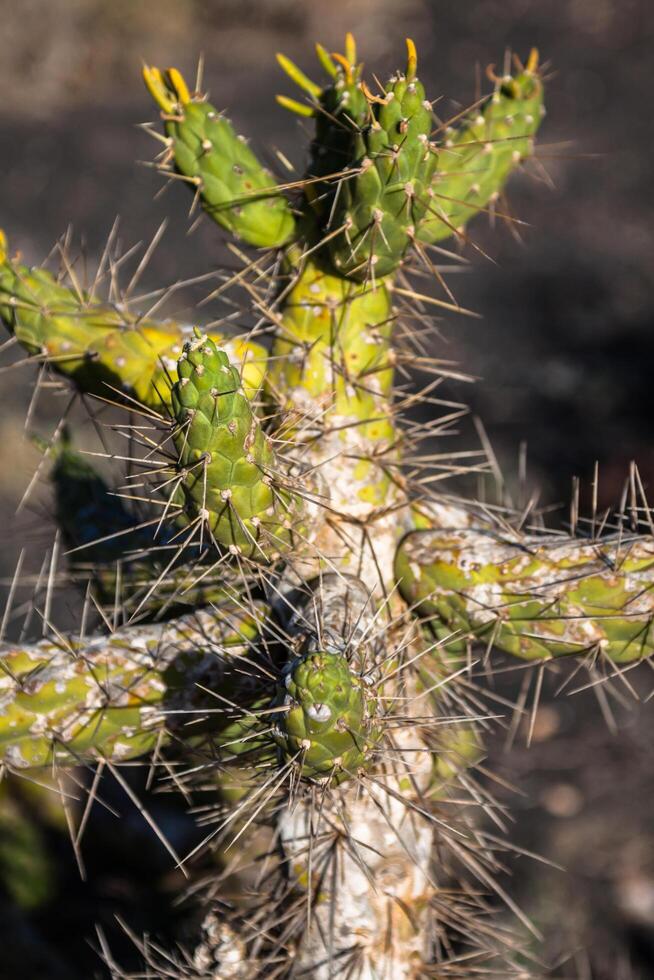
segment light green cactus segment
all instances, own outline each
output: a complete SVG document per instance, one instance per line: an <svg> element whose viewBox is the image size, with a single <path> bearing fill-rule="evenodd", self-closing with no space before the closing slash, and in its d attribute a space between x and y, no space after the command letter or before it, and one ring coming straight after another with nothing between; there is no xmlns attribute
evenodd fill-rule
<svg viewBox="0 0 654 980"><path fill-rule="evenodd" d="M339 185L331 220L333 229L343 228L329 240L329 251L334 268L342 275L364 281L391 274L401 262L428 208L428 192L437 163L435 148L429 140L432 124L431 104L426 101L424 88L415 75L397 73L387 84L383 98L369 94L369 125L352 137L352 169L359 172Z"/></svg>
<svg viewBox="0 0 654 980"><path fill-rule="evenodd" d="M189 520L204 519L217 544L256 560L267 560L293 546L298 530L301 536L302 500L285 486L271 441L264 433L243 391L239 372L213 341L198 333L195 340L187 343L178 363L179 380L174 385L172 395L173 410L177 423L174 441L179 457L185 511Z"/></svg>
<svg viewBox="0 0 654 980"><path fill-rule="evenodd" d="M321 437L325 454L350 453L352 457L352 493L360 500L380 506L385 501L389 480L383 465L385 449L393 445L396 437L390 404L393 376L393 357L390 341L394 320L389 287L383 282L365 285L327 274L313 263L308 263L287 295L272 349L266 381L269 394L283 412L288 412L287 431L298 439Z"/></svg>
<svg viewBox="0 0 654 980"><path fill-rule="evenodd" d="M281 695L284 710L279 717L276 739L286 759L295 759L304 777L318 779L331 777L336 783L349 778L369 762L377 735L374 728L374 702L367 692L365 681L353 672L347 658L339 652L314 651L292 662L284 678L284 689Z"/></svg>
<svg viewBox="0 0 654 980"><path fill-rule="evenodd" d="M533 153L533 140L544 114L542 80L538 71L538 53L533 50L525 67L514 77L509 76L497 81L495 91L482 105L475 108L462 122L458 129L448 128L438 148L438 164L427 191L429 206L427 214L418 226L417 238L428 243L435 243L448 237L465 226L469 220L496 200L512 172Z"/></svg>
<svg viewBox="0 0 654 980"><path fill-rule="evenodd" d="M72 638L56 643L48 639L32 645L0 644L0 761L12 769L23 769L56 763L69 764L101 757L120 762L149 752L170 727L165 711L172 710L171 722L197 720L198 703L203 692L196 690L195 678L202 677L205 688L212 673L222 674L225 657L234 657L258 635L259 613L244 611L228 602L222 608L191 614L169 624L135 627L91 640ZM219 728L223 718L216 716L215 725Z"/></svg>
<svg viewBox="0 0 654 980"><path fill-rule="evenodd" d="M3 247L3 237L0 233L0 320L30 354L48 362L59 373L73 380L80 390L112 400L120 398L121 393L161 413L169 407L171 386L176 374L176 363L186 339L192 335L192 327L171 321L160 322L140 318L132 311L97 300L90 294L59 280L45 268L30 268L10 260ZM266 351L258 344L236 338L229 340L214 332L215 339L228 350L234 361L242 365L241 371L246 392L252 398L260 388L266 363Z"/></svg>
<svg viewBox="0 0 654 980"><path fill-rule="evenodd" d="M653 538L609 539L592 542L563 538L510 540L490 531L467 530L411 532L401 543L396 555L395 570L401 593L419 615L430 619L434 631L451 651L462 650L470 639L479 639L517 657L532 660L593 652L619 665L645 658L654 653L654 542Z"/></svg>
<svg viewBox="0 0 654 980"><path fill-rule="evenodd" d="M199 94L191 96L180 73L171 68L163 74L159 69L146 67L143 72L146 85L161 110L169 145L168 154L177 172L188 179L191 189L198 194L204 210L222 227L238 236L248 244L259 247L278 247L288 242L295 233L295 221L290 205L269 170L263 167L244 139L237 134L229 121Z"/></svg>

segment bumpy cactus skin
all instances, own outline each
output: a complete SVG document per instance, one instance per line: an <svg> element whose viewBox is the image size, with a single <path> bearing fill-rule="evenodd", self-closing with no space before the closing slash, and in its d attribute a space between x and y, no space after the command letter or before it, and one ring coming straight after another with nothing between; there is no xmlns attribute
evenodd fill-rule
<svg viewBox="0 0 654 980"><path fill-rule="evenodd" d="M437 119L420 80L414 43L407 40L406 67L384 84L366 82L351 34L342 54L315 49L328 82L321 87L282 54L277 59L305 99L277 98L285 108L316 123L305 176L286 194L228 122L176 69L144 68L144 78L163 122L161 171L188 184L208 215L223 229L264 254L229 246L242 267L210 294L229 306L224 322L241 320L267 344L143 316L120 297L114 265L109 300L81 287L65 255L63 277L10 260L0 238L0 316L18 345L81 391L122 405L119 435L131 428L126 481L112 489L58 432L48 445L57 520L75 583L88 581L106 633L5 644L0 650L0 763L14 771L137 760L211 799L201 816L223 864L209 890L201 942L194 951L159 954L156 944L144 943L145 975L169 980L310 977L314 980L525 977L514 942L487 922L498 845L474 819L489 792L473 781L487 719L477 682L475 643L488 670L498 652L535 663L578 655L591 670L604 659L613 673L654 654L654 546L651 536L624 533L626 514L616 515L623 534L590 541L542 532L525 535L508 507L491 525L488 507L429 491L431 456L419 457L415 446L436 430L401 414L416 401L425 403L438 379L417 396L394 390L401 352L413 316L425 326L425 305L457 306L411 290L411 276L430 267L429 246L451 236L466 239L469 220L495 206L509 176L530 156L543 113L543 83L535 51L512 77L493 78L494 92L449 126ZM48 588L60 585L52 558ZM426 349L418 331L412 350Z"/></svg>
<svg viewBox="0 0 654 980"><path fill-rule="evenodd" d="M537 71L537 53L533 50L525 67L515 76L496 80L495 92L470 114L458 128L446 127L444 140L439 142L438 163L427 192L430 199L427 217L419 226L416 236L423 242L434 243L447 238L455 231L460 232L471 218L497 200L510 173L534 152L534 138L544 114L542 83Z"/></svg>
<svg viewBox="0 0 654 980"><path fill-rule="evenodd" d="M422 615L432 618L435 630L449 648L463 648L469 640L485 639L506 652L525 659L540 659L596 651L614 663L627 663L651 656L654 650L654 544L648 540L610 539L587 543L582 540L506 540L496 533L470 530L458 531L441 530L411 533L397 549L396 572L404 598Z"/></svg>
<svg viewBox="0 0 654 980"><path fill-rule="evenodd" d="M5 236L0 231L0 319L28 352L52 365L59 373L74 380L80 390L111 400L126 396L131 404L140 403L158 412L165 412L170 403L170 390L175 375L176 363L185 341L193 332L192 328L170 321L157 321L141 318L127 310L98 301L78 286L61 284L48 270L37 268L31 269L8 258ZM243 384L253 396L261 386L266 357L266 351L255 343L227 339L217 334L215 340L226 345L233 360L242 364Z"/></svg>
<svg viewBox="0 0 654 980"><path fill-rule="evenodd" d="M137 757L152 749L166 729L166 709L180 707L195 693L187 687L191 675L207 678L222 666L221 660L232 647L235 653L257 634L256 622L232 606L216 613L197 612L168 625L139 626L88 642L74 637L58 644L48 639L32 645L1 646L0 701L3 707L0 723L0 757L5 765L18 770L52 763L73 764L98 757L119 761Z"/></svg>
<svg viewBox="0 0 654 980"><path fill-rule="evenodd" d="M178 364L179 378L173 387L172 404L177 426L175 438L182 475L182 485L188 517L204 519L216 542L241 554L266 557L288 547L293 540L292 526L301 516L301 499L276 483L275 456L271 445L243 392L240 376L223 351L218 350L214 342L198 333L197 338L187 344Z"/></svg>
<svg viewBox="0 0 654 980"><path fill-rule="evenodd" d="M348 778L351 773L365 764L370 755L371 740L370 707L366 700L364 682L352 675L346 658L336 653L321 651L306 655L290 665L284 681L285 693L283 704L285 710L280 720L279 744L286 758L298 759L303 775L312 778L323 776Z"/></svg>
<svg viewBox="0 0 654 980"><path fill-rule="evenodd" d="M247 143L238 136L229 122L209 103L197 96L192 97L181 75L174 68L163 74L158 68L146 67L143 73L147 87L161 109L175 167L199 193L204 208L219 225L235 233L253 246L270 247L282 245L292 236L295 222L288 202L275 185L273 175L261 165Z"/></svg>

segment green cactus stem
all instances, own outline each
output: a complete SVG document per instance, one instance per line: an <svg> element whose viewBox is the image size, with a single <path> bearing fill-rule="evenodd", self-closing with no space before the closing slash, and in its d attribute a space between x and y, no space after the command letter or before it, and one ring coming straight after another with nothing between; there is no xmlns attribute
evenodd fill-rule
<svg viewBox="0 0 654 980"><path fill-rule="evenodd" d="M362 285L326 273L313 263L307 263L301 275L293 280L287 296L273 344L266 383L269 394L286 416L283 434L315 448L323 456L347 453L352 461L348 487L334 486L335 494L346 490L351 502L367 508L383 504L388 494L389 478L384 465L395 438L391 400L394 361L390 341L394 321L389 288L384 282Z"/></svg>
<svg viewBox="0 0 654 980"><path fill-rule="evenodd" d="M475 215L493 205L500 195L511 173L533 154L535 136L544 114L542 81L538 69L538 52L534 48L523 68L518 61L518 73L513 77L508 75L500 79L490 73L495 83L495 91L467 115L457 127L448 126L438 146L438 163L427 190L429 203L425 219L417 226L416 235L419 240L432 244L462 232L465 226Z"/></svg>
<svg viewBox="0 0 654 980"><path fill-rule="evenodd" d="M72 282L68 285L43 268L29 268L8 258L5 235L0 230L0 320L30 354L48 363L59 373L72 380L80 390L111 400L125 396L133 407L135 400L157 412L165 412L170 404L170 392L178 357L193 328L171 321L160 322L140 317L125 307L100 301ZM218 342L227 348L234 361L242 365L243 385L251 397L260 389L266 359L266 351L257 344L214 334Z"/></svg>
<svg viewBox="0 0 654 980"><path fill-rule="evenodd" d="M18 770L52 764L73 765L80 761L104 758L119 762L148 753L171 728L196 720L209 699L195 683L202 681L202 688L217 683L224 672L224 662L238 655L258 634L258 617L229 603L212 611L199 611L167 624L134 627L90 640L72 637L56 642L47 639L35 644L0 644L0 761L9 768ZM221 715L216 716L216 728L224 723Z"/></svg>
<svg viewBox="0 0 654 980"><path fill-rule="evenodd" d="M517 657L534 660L594 652L619 665L650 657L654 650L654 545L651 538L625 538L588 541L555 537L548 539L524 537L513 540L491 531L465 530L438 530L409 533L398 549L395 566L400 589L407 602L432 624L434 631L451 650L464 650L469 640L481 640Z"/></svg>
<svg viewBox="0 0 654 980"><path fill-rule="evenodd" d="M242 137L238 136L229 121L198 93L191 94L181 74L174 67L164 72L157 68L145 66L143 70L144 83L160 109L168 142L162 166L172 165L177 173L183 176L198 195L205 211L222 227L256 247L280 247L294 235L295 221L290 206L269 170L263 167Z"/></svg>
<svg viewBox="0 0 654 980"><path fill-rule="evenodd" d="M290 486L289 478L283 478L270 438L266 436L243 391L239 372L211 339L196 331L196 338L186 344L178 363L178 378L172 390L173 411L177 425L174 437L187 518L204 522L218 545L235 553L265 561L289 548L298 538L302 541L302 499Z"/></svg>
<svg viewBox="0 0 654 980"><path fill-rule="evenodd" d="M380 733L375 723L377 712L373 692L379 673L371 640L366 638L374 612L369 594L362 582L354 577L329 574L310 584L308 589L292 599L295 610L288 629L300 651L297 657L291 659L281 676L279 701L283 709L277 723L276 739L285 759L294 762L304 778L323 780L336 784L345 780L370 764Z"/></svg>

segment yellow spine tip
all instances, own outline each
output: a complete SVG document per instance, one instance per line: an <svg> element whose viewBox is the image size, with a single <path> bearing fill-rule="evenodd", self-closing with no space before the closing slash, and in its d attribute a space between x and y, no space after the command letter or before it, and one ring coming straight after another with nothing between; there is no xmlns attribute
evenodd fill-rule
<svg viewBox="0 0 654 980"><path fill-rule="evenodd" d="M350 63L346 57L336 52L332 52L332 58L340 65L344 72L348 83L352 81L352 67Z"/></svg>
<svg viewBox="0 0 654 980"><path fill-rule="evenodd" d="M174 108L174 103L164 80L162 72L159 68L152 66L144 65L142 71L142 76L147 89L155 102L164 113L171 113Z"/></svg>
<svg viewBox="0 0 654 980"><path fill-rule="evenodd" d="M275 95L276 100L279 105L297 115L305 117L311 117L315 115L314 109L310 106L299 102L293 99L283 95Z"/></svg>
<svg viewBox="0 0 654 980"><path fill-rule="evenodd" d="M191 99L190 93L184 77L178 69L172 67L167 69L167 75L173 90L179 103L183 105L189 103Z"/></svg>
<svg viewBox="0 0 654 980"><path fill-rule="evenodd" d="M355 39L352 33L348 32L345 38L345 57L350 65L353 67L356 65L357 51Z"/></svg>
<svg viewBox="0 0 654 980"><path fill-rule="evenodd" d="M8 244L6 235L4 230L0 229L0 262L3 263L6 261L7 257Z"/></svg>
<svg viewBox="0 0 654 980"><path fill-rule="evenodd" d="M539 63L539 50L535 47L531 49L525 68L526 71L533 74L537 72Z"/></svg>
<svg viewBox="0 0 654 980"><path fill-rule="evenodd" d="M316 42L315 47L316 54L319 61L324 70L332 77L337 76L337 69L335 64L328 52L320 43Z"/></svg>
<svg viewBox="0 0 654 980"><path fill-rule="evenodd" d="M417 67L417 53L415 44L412 39L408 38L406 39L407 57L407 79L410 81L415 78Z"/></svg>

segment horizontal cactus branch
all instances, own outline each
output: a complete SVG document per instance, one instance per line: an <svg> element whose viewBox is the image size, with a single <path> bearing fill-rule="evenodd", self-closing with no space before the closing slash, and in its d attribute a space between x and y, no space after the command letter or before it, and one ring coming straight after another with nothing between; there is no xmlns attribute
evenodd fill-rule
<svg viewBox="0 0 654 980"><path fill-rule="evenodd" d="M69 277L69 284L42 268L29 268L9 258L5 236L0 231L0 320L30 354L49 364L60 374L71 379L80 390L111 400L125 396L133 408L135 401L157 412L166 412L170 404L170 390L174 378L177 359L187 338L193 334L193 328L171 321L157 321L141 317L122 304L113 305L96 299L80 287L75 278ZM213 334L220 344L226 346L234 360L242 364L243 384L252 397L260 389L266 358L266 350L252 341L230 340L219 334Z"/></svg>
<svg viewBox="0 0 654 980"><path fill-rule="evenodd" d="M163 73L159 68L146 66L143 70L144 83L161 111L168 142L163 156L162 167L173 166L178 174L187 179L193 191L198 194L204 209L218 224L253 246L277 247L286 243L294 234L295 220L288 202L276 184L270 171L263 167L245 141L237 135L229 121L198 93L191 94L181 74L174 67Z"/></svg>
<svg viewBox="0 0 654 980"><path fill-rule="evenodd" d="M257 617L244 613L237 606L224 604L213 612L199 611L168 624L134 627L90 640L72 637L55 642L47 639L35 644L3 644L0 648L0 762L14 770L55 764L68 765L100 758L122 761L148 753L187 711L186 721L198 721L198 705L207 707L207 698L195 684L217 682L224 671L224 659L238 655L258 634ZM173 711L172 726L167 721L167 711Z"/></svg>
<svg viewBox="0 0 654 980"><path fill-rule="evenodd" d="M539 659L593 652L619 665L650 657L654 651L654 541L650 538L625 538L591 541L560 538L541 539L525 537L512 540L494 532L470 530L423 531L408 535L397 550L396 573L402 595L420 615L428 618L449 648L464 649L468 641L480 639L506 652L525 659Z"/></svg>

